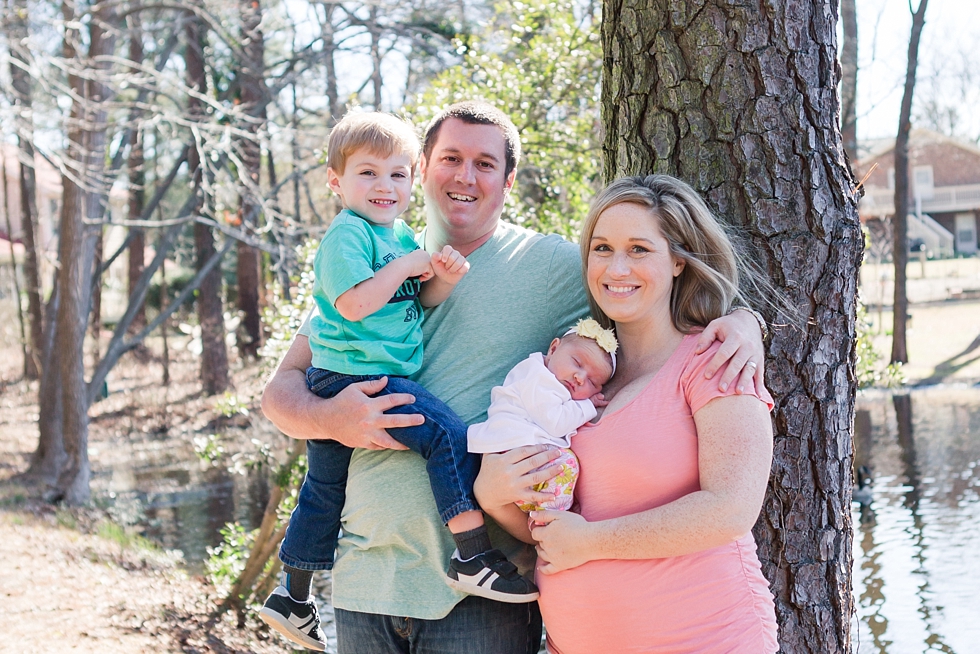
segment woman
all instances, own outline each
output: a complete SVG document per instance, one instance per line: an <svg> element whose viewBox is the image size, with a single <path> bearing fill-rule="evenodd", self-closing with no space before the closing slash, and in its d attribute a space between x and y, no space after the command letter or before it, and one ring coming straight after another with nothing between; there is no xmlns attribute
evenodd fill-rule
<svg viewBox="0 0 980 654"><path fill-rule="evenodd" d="M703 373L718 344L696 355L697 333L714 318L725 314L738 296L738 262L728 238L697 194L685 183L663 175L619 179L597 196L586 220L581 241L586 281L595 318L614 323L622 349L616 374L603 391L609 403L596 422L580 429L571 444L581 463L576 513L542 511L531 515L539 525L529 535L511 505L540 476L523 464L487 457L475 490L481 505L518 537L534 537L539 557L536 577L550 650L555 654L610 652L740 652L758 654L778 651L774 606L758 560L751 530L761 509L772 459L771 398L764 388L721 391Z"/></svg>

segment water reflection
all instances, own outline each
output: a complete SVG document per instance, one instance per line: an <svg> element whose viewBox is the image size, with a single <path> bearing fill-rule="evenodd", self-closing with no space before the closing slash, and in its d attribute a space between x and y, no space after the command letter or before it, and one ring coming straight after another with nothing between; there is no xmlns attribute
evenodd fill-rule
<svg viewBox="0 0 980 654"><path fill-rule="evenodd" d="M931 388L904 394L866 393L859 397L855 421L855 464L872 470L872 500L868 506L855 505L854 587L859 621L854 638L855 652L896 654L934 652L969 654L980 650L980 550L980 503L978 474L980 461L980 390L967 388Z"/></svg>
<svg viewBox="0 0 980 654"><path fill-rule="evenodd" d="M161 451L142 454L134 460L114 460L106 472L106 489L114 501L110 510L120 523L136 525L143 534L165 548L181 551L189 568L194 571L202 571L207 547L217 545L221 540L220 530L226 523L237 521L247 528L259 525L270 492L266 472L230 473L225 466L202 466L192 452Z"/></svg>

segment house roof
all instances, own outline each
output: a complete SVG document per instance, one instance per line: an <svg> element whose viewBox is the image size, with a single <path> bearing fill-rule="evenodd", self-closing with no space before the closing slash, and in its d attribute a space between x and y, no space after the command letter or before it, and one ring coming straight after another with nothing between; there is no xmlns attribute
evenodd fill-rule
<svg viewBox="0 0 980 654"><path fill-rule="evenodd" d="M910 146L917 147L936 144L947 144L961 149L980 157L980 148L976 144L958 139L924 128L915 128L911 130L909 138ZM862 140L858 144L859 165L863 163L877 158L894 150L896 137L885 138Z"/></svg>

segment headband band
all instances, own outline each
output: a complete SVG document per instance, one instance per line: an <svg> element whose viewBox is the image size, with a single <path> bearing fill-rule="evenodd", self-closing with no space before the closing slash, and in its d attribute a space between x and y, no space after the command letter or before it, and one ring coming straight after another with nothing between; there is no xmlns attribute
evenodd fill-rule
<svg viewBox="0 0 980 654"><path fill-rule="evenodd" d="M616 353L618 349L618 342L612 329L603 328L597 321L591 318L579 320L574 327L570 328L564 335L569 335L574 334L581 337L594 340L603 351L610 355L612 366L612 371L615 375L616 365Z"/></svg>

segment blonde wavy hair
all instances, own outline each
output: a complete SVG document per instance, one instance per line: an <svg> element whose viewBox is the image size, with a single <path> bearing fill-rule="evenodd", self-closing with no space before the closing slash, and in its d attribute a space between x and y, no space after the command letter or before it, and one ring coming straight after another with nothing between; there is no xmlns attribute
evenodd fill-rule
<svg viewBox="0 0 980 654"><path fill-rule="evenodd" d="M580 241L583 273L593 317L608 328L613 323L598 306L588 286L587 270L591 241L597 221L605 210L622 203L631 203L648 209L652 219L656 219L661 232L668 242L670 253L686 265L673 282L670 303L672 321L676 329L687 333L706 326L712 320L728 313L735 302L748 307L739 288L740 274L753 275L742 262L722 224L711 212L700 196L685 182L667 175L650 175L619 178L594 197L584 223Z"/></svg>

